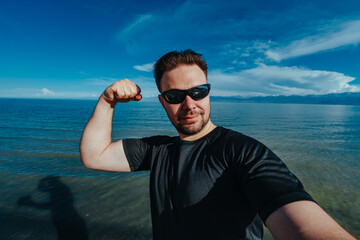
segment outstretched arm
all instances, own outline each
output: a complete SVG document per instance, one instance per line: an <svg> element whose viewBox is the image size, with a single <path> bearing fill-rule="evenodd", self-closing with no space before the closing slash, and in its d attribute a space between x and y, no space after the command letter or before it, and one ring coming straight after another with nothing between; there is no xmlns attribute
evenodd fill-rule
<svg viewBox="0 0 360 240"><path fill-rule="evenodd" d="M337 223L319 206L315 203L310 201L298 201L286 205L278 209L269 216L266 221L266 225L276 240L290 240L288 239L297 240L357 240L352 236Z"/></svg>
<svg viewBox="0 0 360 240"><path fill-rule="evenodd" d="M86 167L93 169L101 170L126 172L131 171L123 149L122 140L116 142L112 142L111 133L112 135L112 121L115 104L119 102L139 101L142 97L140 93L141 91L137 85L128 79L124 79L113 84L106 89L100 97L93 113L83 132L80 147L81 160Z"/></svg>

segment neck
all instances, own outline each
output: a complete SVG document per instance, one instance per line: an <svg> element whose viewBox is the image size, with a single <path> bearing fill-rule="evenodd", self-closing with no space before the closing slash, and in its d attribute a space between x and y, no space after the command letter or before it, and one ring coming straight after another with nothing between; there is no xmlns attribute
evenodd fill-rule
<svg viewBox="0 0 360 240"><path fill-rule="evenodd" d="M215 126L210 119L208 122L201 131L193 135L186 135L179 133L179 136L181 140L190 141L194 141L203 137L209 133L216 128L216 124Z"/></svg>

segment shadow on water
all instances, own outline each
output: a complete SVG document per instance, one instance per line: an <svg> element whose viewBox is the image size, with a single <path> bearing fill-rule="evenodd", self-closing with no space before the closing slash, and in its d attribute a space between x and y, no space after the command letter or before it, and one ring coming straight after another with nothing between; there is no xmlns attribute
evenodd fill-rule
<svg viewBox="0 0 360 240"><path fill-rule="evenodd" d="M78 240L88 239L88 234L85 222L77 212L74 206L74 199L72 194L69 188L65 184L61 182L59 176L47 176L39 181L38 187L38 191L48 193L49 200L45 202L40 202L34 201L30 195L19 198L17 204L20 206L26 206L38 209L51 210L51 217L52 221L56 228L59 240L70 239L80 239Z"/></svg>

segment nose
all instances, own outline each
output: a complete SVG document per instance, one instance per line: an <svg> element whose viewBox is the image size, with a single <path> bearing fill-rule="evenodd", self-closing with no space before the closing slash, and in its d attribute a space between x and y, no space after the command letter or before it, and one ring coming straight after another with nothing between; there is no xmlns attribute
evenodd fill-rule
<svg viewBox="0 0 360 240"><path fill-rule="evenodd" d="M185 110L191 110L195 108L196 107L195 100L194 100L188 95L187 94L183 102L182 103L182 108Z"/></svg>

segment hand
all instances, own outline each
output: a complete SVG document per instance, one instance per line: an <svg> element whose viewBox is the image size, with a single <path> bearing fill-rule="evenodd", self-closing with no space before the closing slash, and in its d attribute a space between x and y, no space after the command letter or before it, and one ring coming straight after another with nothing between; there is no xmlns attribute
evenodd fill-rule
<svg viewBox="0 0 360 240"><path fill-rule="evenodd" d="M110 86L103 92L102 96L107 102L113 106L118 102L138 101L142 99L142 95L140 94L141 90L135 83L127 79L123 79L125 80L121 80L114 83Z"/></svg>

